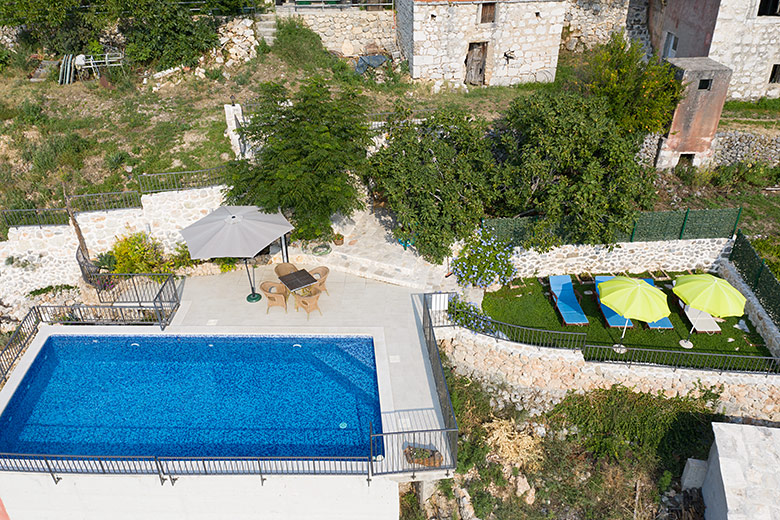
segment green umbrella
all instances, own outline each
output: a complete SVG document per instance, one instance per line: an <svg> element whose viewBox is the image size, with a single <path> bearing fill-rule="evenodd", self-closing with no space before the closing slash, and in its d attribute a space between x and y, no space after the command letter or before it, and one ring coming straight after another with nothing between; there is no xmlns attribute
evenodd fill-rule
<svg viewBox="0 0 780 520"><path fill-rule="evenodd" d="M670 311L667 302L667 296L659 289L640 279L625 277L616 277L598 284L599 299L602 303L626 319L626 324L623 331L622 340L625 334L629 319L635 319L649 323L655 322L669 315Z"/></svg>
<svg viewBox="0 0 780 520"><path fill-rule="evenodd" d="M684 275L676 278L673 292L685 303L693 308L717 317L740 316L744 314L746 299L741 293L725 280L709 274L701 274L699 275ZM691 348L690 337L697 323L693 322L688 338L679 343L686 348Z"/></svg>

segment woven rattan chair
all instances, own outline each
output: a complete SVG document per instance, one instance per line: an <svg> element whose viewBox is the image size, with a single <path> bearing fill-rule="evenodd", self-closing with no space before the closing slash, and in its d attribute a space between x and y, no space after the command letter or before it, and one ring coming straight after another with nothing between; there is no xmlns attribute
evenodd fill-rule
<svg viewBox="0 0 780 520"><path fill-rule="evenodd" d="M293 293L295 300L296 313L300 307L307 311L307 321L311 312L316 309L322 316L322 312L318 305L318 300L322 292L321 290L313 286L309 288L307 288L308 295L304 295L296 293Z"/></svg>
<svg viewBox="0 0 780 520"><path fill-rule="evenodd" d="M329 268L323 266L319 266L308 271L317 281L314 286L329 295L327 288L325 283L329 273Z"/></svg>
<svg viewBox="0 0 780 520"><path fill-rule="evenodd" d="M279 277L293 273L299 270L294 264L290 263L282 263L275 265L274 270L278 278Z"/></svg>
<svg viewBox="0 0 780 520"><path fill-rule="evenodd" d="M275 306L279 306L284 308L287 313L287 298L289 293L286 287L281 283L269 281L261 282L260 290L265 297L267 302L267 314L271 307Z"/></svg>

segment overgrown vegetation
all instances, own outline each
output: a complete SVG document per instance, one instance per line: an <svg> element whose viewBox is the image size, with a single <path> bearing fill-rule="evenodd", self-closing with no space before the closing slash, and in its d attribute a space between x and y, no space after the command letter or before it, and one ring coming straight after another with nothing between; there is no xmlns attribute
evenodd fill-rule
<svg viewBox="0 0 780 520"><path fill-rule="evenodd" d="M668 489L673 480L680 477L683 464L688 457L705 458L712 440L711 423L723 419L712 411L718 390L702 388L689 396L669 398L659 394L640 393L621 386L569 395L548 414L535 418L530 427L523 418L523 412L511 407L492 409L490 404L492 396L476 381L456 374L446 365L445 371L460 429L458 475L455 483L468 489L477 517L505 520L564 518L601 518L618 519L655 518L660 493ZM510 454L520 452L525 455L531 452L537 456L515 461ZM451 484L444 484L442 494L452 498ZM541 438L533 433L540 427L547 433ZM520 478L526 479L531 490L518 484ZM501 442L488 432L500 432Z"/></svg>
<svg viewBox="0 0 780 520"><path fill-rule="evenodd" d="M172 262L165 258L161 241L144 232L136 232L119 238L113 246L110 252L115 260L113 271L117 273L162 273L171 272Z"/></svg>
<svg viewBox="0 0 780 520"><path fill-rule="evenodd" d="M780 280L780 237L774 236L766 236L768 237L755 238L751 240L751 243L756 250L764 260L766 264L775 276Z"/></svg>
<svg viewBox="0 0 780 520"><path fill-rule="evenodd" d="M59 294L65 291L73 290L77 290L79 288L73 285L65 284L60 284L56 285L50 285L37 289L28 292L28 297L34 297L46 294L50 294L55 295Z"/></svg>

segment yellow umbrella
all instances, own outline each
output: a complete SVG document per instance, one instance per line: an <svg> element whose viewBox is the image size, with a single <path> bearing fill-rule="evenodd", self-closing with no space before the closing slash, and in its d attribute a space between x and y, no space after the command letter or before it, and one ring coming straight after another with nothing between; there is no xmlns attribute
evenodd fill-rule
<svg viewBox="0 0 780 520"><path fill-rule="evenodd" d="M655 322L669 315L670 311L667 302L667 296L659 289L640 279L625 277L616 277L598 284L599 300L605 305L627 319L625 324L621 341L625 334L629 319L635 319L649 323Z"/></svg>
<svg viewBox="0 0 780 520"><path fill-rule="evenodd" d="M673 292L685 303L693 308L717 317L743 316L746 298L726 280L709 274L700 274L698 275L684 275L676 278ZM688 339L683 340L679 343L686 348L692 348L690 337L696 325L694 321Z"/></svg>

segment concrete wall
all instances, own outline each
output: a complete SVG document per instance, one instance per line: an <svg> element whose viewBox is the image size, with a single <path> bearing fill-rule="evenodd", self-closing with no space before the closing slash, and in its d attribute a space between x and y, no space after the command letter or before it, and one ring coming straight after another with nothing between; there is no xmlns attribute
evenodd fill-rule
<svg viewBox="0 0 780 520"><path fill-rule="evenodd" d="M717 443L713 442L709 453L707 470L702 488L702 497L706 505L705 516L706 520L728 520L728 509L718 453Z"/></svg>
<svg viewBox="0 0 780 520"><path fill-rule="evenodd" d="M368 518L379 520L397 520L399 516L398 484L385 478L374 478L369 487L364 477L313 476L307 477L269 476L263 485L258 476L208 476L182 477L172 486L167 482L162 486L157 476L119 476L67 475L56 485L48 474L0 473L0 497L10 520L214 520L218 519L245 520L261 518L265 520L307 520L327 519L364 520Z"/></svg>
<svg viewBox="0 0 780 520"><path fill-rule="evenodd" d="M9 228L8 240L0 242L0 299L9 309L0 308L0 313L22 318L27 309L27 292L44 286L62 284L77 285L80 274L74 255L78 244L74 230L69 226L48 226L42 227L27 226ZM83 213L77 214L77 219L92 256L109 250L117 237L138 231L148 231L153 236L161 240L166 251L171 252L182 239L178 231L197 220L222 204L222 186L183 191L142 195L142 208ZM5 261L12 256L16 261L9 265Z"/></svg>
<svg viewBox="0 0 780 520"><path fill-rule="evenodd" d="M731 70L708 58L699 57L695 58L670 58L669 62L677 69L677 77L685 85L684 96L675 110L668 134L663 141L656 165L659 169L676 166L681 153L695 154L694 164L700 164L708 161L712 154L711 145L716 133L731 78ZM711 89L699 89L699 83L703 80L711 81Z"/></svg>
<svg viewBox="0 0 780 520"><path fill-rule="evenodd" d="M780 17L764 16L757 16L759 0L722 0L718 19L715 28L709 56L713 59L734 70L728 96L733 99L757 99L761 97L780 98L780 84L770 84L769 79L773 64L780 64Z"/></svg>
<svg viewBox="0 0 780 520"><path fill-rule="evenodd" d="M485 77L485 85L508 85L532 81L549 82L554 81L566 3L556 0L541 1L497 2L495 23L479 23L481 4L465 2L413 2L413 54L410 60L410 69L413 78L429 79L454 84L463 84L466 72L465 62L470 43L487 42L487 55ZM510 51L514 54L515 59L505 60L504 53Z"/></svg>
<svg viewBox="0 0 780 520"><path fill-rule="evenodd" d="M679 38L676 57L703 57L708 55L719 10L721 0L698 0L694 2L687 0L650 0L649 29L653 46L660 55L662 53L667 33L671 32Z"/></svg>
<svg viewBox="0 0 780 520"><path fill-rule="evenodd" d="M619 243L612 249L603 245L564 245L543 253L516 248L513 262L520 277L543 277L551 275L568 274L621 272L638 273L650 270L682 271L689 269L715 269L730 252L732 242L728 239L698 239L694 240L677 240L662 242L645 242Z"/></svg>
<svg viewBox="0 0 780 520"><path fill-rule="evenodd" d="M313 31L320 35L324 45L328 50L338 52L346 56L355 56L370 53L375 53L381 50L389 51L395 48L396 35L395 14L393 10L366 11L358 9L307 9L301 8L296 11L286 10L277 10L278 15L292 15L300 17Z"/></svg>

